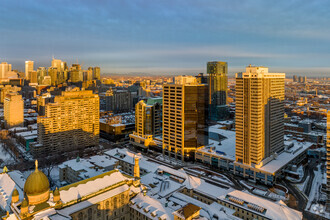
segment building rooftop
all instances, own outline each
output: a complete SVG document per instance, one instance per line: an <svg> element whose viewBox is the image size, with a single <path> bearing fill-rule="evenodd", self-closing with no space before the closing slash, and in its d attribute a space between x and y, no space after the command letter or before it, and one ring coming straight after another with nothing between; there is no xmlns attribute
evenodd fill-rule
<svg viewBox="0 0 330 220"><path fill-rule="evenodd" d="M284 220L290 219L291 220L302 220L302 213L288 207L281 202L272 202L254 195L238 190L234 190L226 195L223 195L220 199L230 201L238 206L245 207L246 209L255 210L256 214L263 215L269 219Z"/></svg>

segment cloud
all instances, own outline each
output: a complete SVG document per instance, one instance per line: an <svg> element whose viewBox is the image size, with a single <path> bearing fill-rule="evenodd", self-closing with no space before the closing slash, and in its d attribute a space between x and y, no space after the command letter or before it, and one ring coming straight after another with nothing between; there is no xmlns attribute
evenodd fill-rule
<svg viewBox="0 0 330 220"><path fill-rule="evenodd" d="M168 68L172 71L185 69L189 71L204 65L208 60L221 59L226 60L233 66L244 66L250 63L279 67L295 68L303 72L299 67L326 67L330 58L330 33L328 29L330 18L328 11L330 2L314 0L286 0L272 1L256 0L252 1L240 0L223 1L213 0L134 0L108 1L104 0L90 1L70 1L28 0L24 1L10 0L3 0L0 9L0 58L14 64L18 68L24 68L24 59L34 59L38 65L49 66L52 55L73 62L77 59L83 61L87 65L99 65L106 71L125 69L130 70L136 68L149 70L153 68L161 70Z"/></svg>

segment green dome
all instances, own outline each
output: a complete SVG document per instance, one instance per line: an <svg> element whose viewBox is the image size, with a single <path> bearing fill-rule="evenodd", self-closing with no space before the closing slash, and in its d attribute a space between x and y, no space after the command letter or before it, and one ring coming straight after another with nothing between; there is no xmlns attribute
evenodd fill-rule
<svg viewBox="0 0 330 220"><path fill-rule="evenodd" d="M23 207L28 207L28 203L26 199L24 197L24 199L21 205L21 209L22 207L25 208Z"/></svg>
<svg viewBox="0 0 330 220"><path fill-rule="evenodd" d="M38 170L38 163L36 160L36 167L35 171L30 174L25 183L24 188L24 192L29 196L38 195L46 192L49 191L49 181L45 174L41 171Z"/></svg>
<svg viewBox="0 0 330 220"><path fill-rule="evenodd" d="M12 196L19 196L19 193L17 189L15 188L12 193Z"/></svg>

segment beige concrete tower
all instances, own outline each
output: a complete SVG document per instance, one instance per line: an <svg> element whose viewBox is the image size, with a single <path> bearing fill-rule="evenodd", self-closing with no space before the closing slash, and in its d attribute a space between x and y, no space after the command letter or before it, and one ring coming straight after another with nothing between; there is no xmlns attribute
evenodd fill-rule
<svg viewBox="0 0 330 220"><path fill-rule="evenodd" d="M177 77L174 84L165 84L163 87L163 153L168 152L170 157L173 152L176 158L180 156L183 161L185 157L192 159L197 148L208 144L208 135L206 122L207 118L208 94L208 89L206 85L197 83L196 78L193 81L191 78Z"/></svg>
<svg viewBox="0 0 330 220"><path fill-rule="evenodd" d="M236 161L249 165L254 164L259 164L262 160L270 155L283 149L284 145L284 132L283 128L284 118L284 107L283 103L284 97L284 85L285 73L268 73L268 68L264 67L256 67L249 65L246 69L246 73L237 73L236 76Z"/></svg>
<svg viewBox="0 0 330 220"><path fill-rule="evenodd" d="M6 95L4 101L4 116L5 126L6 128L17 127L23 126L24 120L24 102L22 98L22 96L17 93L13 93L11 92L7 94Z"/></svg>

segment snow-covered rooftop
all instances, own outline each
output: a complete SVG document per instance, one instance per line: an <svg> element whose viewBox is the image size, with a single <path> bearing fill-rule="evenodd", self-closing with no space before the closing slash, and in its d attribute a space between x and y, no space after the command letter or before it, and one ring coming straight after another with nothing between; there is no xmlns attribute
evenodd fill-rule
<svg viewBox="0 0 330 220"><path fill-rule="evenodd" d="M301 220L302 218L302 213L286 206L285 204L272 202L254 195L241 191L237 190L235 190L231 192L226 195L245 201L243 205L237 204L239 203L234 203L235 205L242 206L253 211L252 209L248 208L246 204L256 205L260 207L265 209L266 210L262 213L257 211L255 212L260 215L264 215L266 217L271 219L282 220ZM224 196L220 199L229 201L228 197Z"/></svg>
<svg viewBox="0 0 330 220"><path fill-rule="evenodd" d="M76 200L88 195L99 191L120 182L127 180L127 177L125 177L118 171L113 171L106 175L94 178L91 179L86 182L80 183L75 183L71 185L69 185L60 189L60 196L63 203L66 203L71 201Z"/></svg>
<svg viewBox="0 0 330 220"><path fill-rule="evenodd" d="M0 208L7 211L10 211L11 197L12 193L15 188L18 190L20 199L23 199L24 195L23 191L24 185L25 180L24 179L19 171L13 171L15 172L5 173L1 173L0 176ZM15 181L16 179L17 183Z"/></svg>

